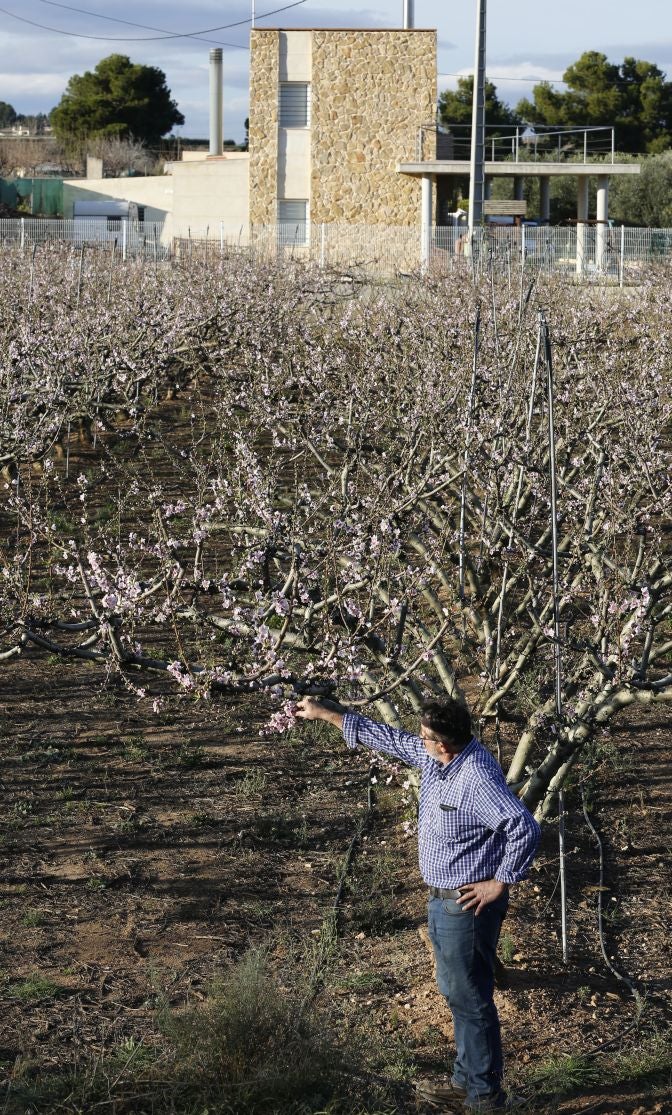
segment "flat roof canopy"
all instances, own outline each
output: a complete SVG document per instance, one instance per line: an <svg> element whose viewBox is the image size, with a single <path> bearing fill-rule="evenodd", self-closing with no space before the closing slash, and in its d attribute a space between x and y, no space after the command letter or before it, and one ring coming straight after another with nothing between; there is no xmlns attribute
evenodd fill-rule
<svg viewBox="0 0 672 1115"><path fill-rule="evenodd" d="M490 161L485 163L484 171L487 176L518 177L568 176L577 177L627 175L639 175L641 168L639 163L572 163L568 162L552 163L497 161ZM466 160L437 160L433 161L397 163L397 172L413 176L436 175L469 175L470 163Z"/></svg>

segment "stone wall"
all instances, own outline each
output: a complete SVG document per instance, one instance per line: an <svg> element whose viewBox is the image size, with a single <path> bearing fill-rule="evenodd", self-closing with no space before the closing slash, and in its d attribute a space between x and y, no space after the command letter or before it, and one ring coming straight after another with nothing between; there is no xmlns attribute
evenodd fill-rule
<svg viewBox="0 0 672 1115"><path fill-rule="evenodd" d="M264 225L275 224L277 217L278 110L279 58L279 31L252 29L251 36L249 138L250 161L249 176L249 218L251 224Z"/></svg>
<svg viewBox="0 0 672 1115"><path fill-rule="evenodd" d="M398 162L415 161L418 129L434 120L436 92L436 32L409 30L367 31L317 30L285 33L275 29L254 29L251 34L250 118L250 221L252 225L274 224L277 218L278 174L278 92L281 36L312 36L311 52L304 52L311 63L310 186L309 208L311 224L418 226L420 222L420 181L396 172ZM424 158L434 157L426 136Z"/></svg>
<svg viewBox="0 0 672 1115"><path fill-rule="evenodd" d="M432 31L313 31L312 78L312 164L310 213L312 222L346 222L350 224L420 225L420 181L396 172L396 163L415 160L418 127L433 121L436 95L436 33Z"/></svg>

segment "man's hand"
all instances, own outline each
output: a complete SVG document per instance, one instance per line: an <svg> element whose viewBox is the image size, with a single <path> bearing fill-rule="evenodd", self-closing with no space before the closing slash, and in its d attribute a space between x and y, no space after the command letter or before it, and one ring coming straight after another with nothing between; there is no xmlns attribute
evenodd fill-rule
<svg viewBox="0 0 672 1115"><path fill-rule="evenodd" d="M341 730L344 715L347 709L338 703L324 698L319 699L306 696L298 702L295 710L297 718L309 720L325 720Z"/></svg>
<svg viewBox="0 0 672 1115"><path fill-rule="evenodd" d="M478 916L482 909L504 894L508 889L507 884L491 879L471 884L467 884L459 888L461 892L461 897L455 901L465 909L473 909L474 915Z"/></svg>

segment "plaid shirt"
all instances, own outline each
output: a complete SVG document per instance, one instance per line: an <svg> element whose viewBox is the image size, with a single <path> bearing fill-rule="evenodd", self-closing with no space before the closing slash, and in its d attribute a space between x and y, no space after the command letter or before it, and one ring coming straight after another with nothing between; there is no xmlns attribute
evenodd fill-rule
<svg viewBox="0 0 672 1115"><path fill-rule="evenodd" d="M507 786L501 768L492 755L475 738L448 764L441 764L429 756L420 737L349 712L343 718L343 734L348 747L355 748L358 743L391 756L420 769L422 775L418 816L419 862L422 877L429 886L452 889L471 883L493 878L504 883L515 883L525 878L539 843L540 827L523 804Z"/></svg>

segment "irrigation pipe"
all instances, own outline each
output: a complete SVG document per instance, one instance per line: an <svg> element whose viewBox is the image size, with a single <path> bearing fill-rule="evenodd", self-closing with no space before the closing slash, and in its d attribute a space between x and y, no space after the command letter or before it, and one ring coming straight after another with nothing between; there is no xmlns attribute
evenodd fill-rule
<svg viewBox="0 0 672 1115"><path fill-rule="evenodd" d="M601 952L605 963L610 972L621 982L625 984L634 998L637 1008L637 1017L641 1014L644 1005L643 998L631 979L616 969L607 954L604 933L602 899L604 883L604 851L602 841L588 814L585 791L584 787L581 787L582 810L587 825L598 844L599 858L599 881L597 903L598 931Z"/></svg>

